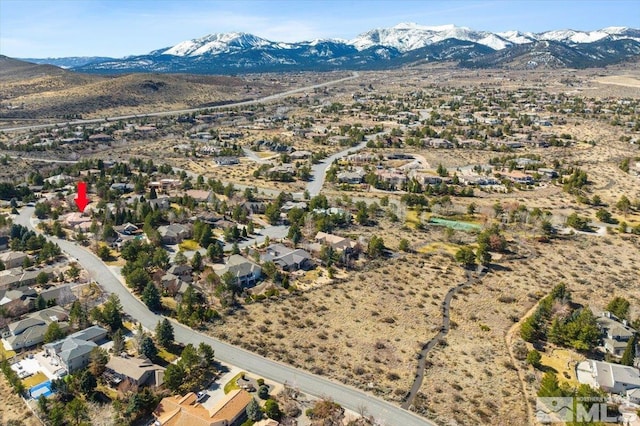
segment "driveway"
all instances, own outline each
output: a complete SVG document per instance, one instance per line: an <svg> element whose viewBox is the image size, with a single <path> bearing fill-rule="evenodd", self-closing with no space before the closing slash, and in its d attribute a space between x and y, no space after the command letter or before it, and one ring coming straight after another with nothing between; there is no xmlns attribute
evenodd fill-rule
<svg viewBox="0 0 640 426"><path fill-rule="evenodd" d="M216 380L205 392L207 393L208 397L205 401L202 402L202 406L209 410L222 399L225 395L224 390L224 386L232 379L242 371L239 367L231 366L227 366L229 369L229 371L225 373Z"/></svg>

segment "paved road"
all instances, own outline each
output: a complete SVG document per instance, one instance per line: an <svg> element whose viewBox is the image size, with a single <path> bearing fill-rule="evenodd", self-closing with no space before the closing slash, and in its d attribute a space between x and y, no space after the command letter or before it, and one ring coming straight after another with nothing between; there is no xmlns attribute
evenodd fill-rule
<svg viewBox="0 0 640 426"><path fill-rule="evenodd" d="M330 81L318 84L290 90L257 99L216 106L168 111L155 112L145 114L118 116L94 119L70 121L55 123L7 128L0 128L3 132L20 131L24 131L61 126L70 126L101 123L111 121L126 120L147 117L157 117L174 115L189 114L196 112L214 110L240 106L244 106L274 101L290 95L340 83L360 77L358 72L353 72L351 76Z"/></svg>
<svg viewBox="0 0 640 426"><path fill-rule="evenodd" d="M350 153L358 151L366 147L367 140L355 146L334 154L328 157L321 162L317 164L312 165L311 174L312 178L307 185L307 190L312 197L319 194L324 184L327 170L334 161L343 157Z"/></svg>
<svg viewBox="0 0 640 426"><path fill-rule="evenodd" d="M368 141L374 140L379 136L384 136L391 132L388 130L374 134L365 136L365 140L359 144L334 154L328 157L318 164L313 164L311 172L312 178L307 185L307 190L312 197L319 194L324 184L327 170L335 160L342 158L347 155L361 150L366 147Z"/></svg>
<svg viewBox="0 0 640 426"><path fill-rule="evenodd" d="M427 420L388 402L357 389L263 357L197 332L183 325L174 323L176 340L183 344L204 342L212 346L218 360L236 366L276 382L285 383L295 386L307 393L319 396L328 396L348 409L358 412L361 407L365 407L368 414L374 416L380 425L398 425L409 426L436 425ZM162 317L149 311L144 304L134 297L107 266L91 252L69 241L49 238L59 245L62 250L76 259L105 290L118 296L126 313L141 323L144 327L153 330ZM34 207L23 207L15 222L34 230L30 220L34 211Z"/></svg>

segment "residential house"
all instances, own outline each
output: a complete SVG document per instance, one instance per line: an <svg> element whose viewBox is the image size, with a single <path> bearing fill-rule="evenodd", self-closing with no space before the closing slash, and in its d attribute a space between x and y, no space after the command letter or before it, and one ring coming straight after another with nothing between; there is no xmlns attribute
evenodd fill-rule
<svg viewBox="0 0 640 426"><path fill-rule="evenodd" d="M47 289L40 292L40 294L44 300L48 303L56 304L62 306L69 304L76 300L76 297L73 293L71 289L71 284L65 284L63 285L55 286Z"/></svg>
<svg viewBox="0 0 640 426"><path fill-rule="evenodd" d="M135 185L128 183L124 183L121 182L117 183L113 183L110 187L111 190L115 191L119 191L125 193L131 192L135 190Z"/></svg>
<svg viewBox="0 0 640 426"><path fill-rule="evenodd" d="M476 174L466 174L468 175L463 175L459 177L460 182L466 185L475 185L480 186L497 185L501 183L497 179L493 177L480 175Z"/></svg>
<svg viewBox="0 0 640 426"><path fill-rule="evenodd" d="M62 330L66 331L70 325L66 322L68 318L67 312L59 306L55 306L31 313L24 318L8 325L8 331L3 333L2 342L6 350L19 350L23 348L27 348L44 342L44 335L49 325L53 322L57 322Z"/></svg>
<svg viewBox="0 0 640 426"><path fill-rule="evenodd" d="M359 184L363 182L365 176L365 172L362 168L358 168L352 171L344 171L337 174L337 179L339 183L354 184Z"/></svg>
<svg viewBox="0 0 640 426"><path fill-rule="evenodd" d="M540 168L536 171L540 174L546 177L551 179L556 178L558 177L558 173L555 169L547 168Z"/></svg>
<svg viewBox="0 0 640 426"><path fill-rule="evenodd" d="M424 146L439 149L450 149L454 147L453 143L445 139L439 138L429 138L422 141Z"/></svg>
<svg viewBox="0 0 640 426"><path fill-rule="evenodd" d="M188 238L191 234L191 230L189 226L181 224L169 224L171 225L162 226L158 227L158 231L161 237L161 242L164 244L170 244L172 245L181 243L184 239Z"/></svg>
<svg viewBox="0 0 640 426"><path fill-rule="evenodd" d="M315 241L320 244L329 246L338 252L348 251L354 248L357 244L356 242L346 238L331 234L322 232L318 232L315 237Z"/></svg>
<svg viewBox="0 0 640 426"><path fill-rule="evenodd" d="M295 151L290 154L289 155L292 160L300 160L309 158L313 155L310 151L306 151L302 150L304 151Z"/></svg>
<svg viewBox="0 0 640 426"><path fill-rule="evenodd" d="M52 176L43 180L46 182L52 185L57 186L63 185L67 183L74 181L74 177L67 175L63 174L59 174L59 175Z"/></svg>
<svg viewBox="0 0 640 426"><path fill-rule="evenodd" d="M390 169L376 169L374 173L375 173L379 180L386 183L395 188L400 188L408 179L406 175L401 171Z"/></svg>
<svg viewBox="0 0 640 426"><path fill-rule="evenodd" d="M281 244L271 244L267 249L265 254L261 258L262 262L271 261L282 270L290 272L298 270L308 270L314 267L311 255L307 251L300 249L292 249Z"/></svg>
<svg viewBox="0 0 640 426"><path fill-rule="evenodd" d="M241 287L250 287L256 284L259 280L262 274L261 267L257 264L240 255L235 254L228 257L223 268L215 270L216 274L221 277L228 272L237 279L237 284Z"/></svg>
<svg viewBox="0 0 640 426"><path fill-rule="evenodd" d="M192 198L197 202L209 202L213 200L213 195L212 191L193 189L186 191L186 195Z"/></svg>
<svg viewBox="0 0 640 426"><path fill-rule="evenodd" d="M51 364L57 363L69 373L71 373L87 366L90 360L90 353L97 346L96 342L103 340L107 335L107 330L99 326L93 326L83 330L79 331L70 335L63 339L50 343L44 345L45 355L51 357Z"/></svg>
<svg viewBox="0 0 640 426"><path fill-rule="evenodd" d="M378 155L372 154L355 153L345 157L346 160L355 164L362 164L371 163L379 161L380 157Z"/></svg>
<svg viewBox="0 0 640 426"><path fill-rule="evenodd" d="M531 185L535 183L533 177L527 174L520 172L515 171L511 172L502 173L502 176L514 183L524 184Z"/></svg>
<svg viewBox="0 0 640 426"><path fill-rule="evenodd" d="M623 365L598 361L589 359L579 363L576 368L577 378L580 383L589 385L597 389L600 389L608 393L623 394L630 390L640 388L640 374L637 368Z"/></svg>
<svg viewBox="0 0 640 426"><path fill-rule="evenodd" d="M167 271L168 274L172 274L177 277L183 281L188 282L192 282L192 278L193 268L188 264L182 264L184 265L176 264L172 264Z"/></svg>
<svg viewBox="0 0 640 426"><path fill-rule="evenodd" d="M149 203L153 210L165 210L169 209L170 205L170 201L168 196L162 196L155 199L152 199L148 200Z"/></svg>
<svg viewBox="0 0 640 426"><path fill-rule="evenodd" d="M633 388L635 389L628 390L626 394L626 396L629 402L633 404L640 405L640 388Z"/></svg>
<svg viewBox="0 0 640 426"><path fill-rule="evenodd" d="M156 424L160 426L234 426L242 424L246 419L246 408L253 397L245 390L237 389L230 392L226 395L216 404L211 409L207 409L197 402L197 397L195 393L189 393L182 397L177 395L163 398L153 414L156 419Z"/></svg>
<svg viewBox="0 0 640 426"><path fill-rule="evenodd" d="M184 293L188 287L188 283L184 282L177 276L170 273L160 274L159 280L159 284L163 293L164 294L171 297L175 297L180 294Z"/></svg>
<svg viewBox="0 0 640 426"><path fill-rule="evenodd" d="M11 317L16 317L30 311L34 308L34 302L37 297L37 293L32 287L20 287L20 288L5 290L0 290L0 308L2 308L4 312L4 316Z"/></svg>
<svg viewBox="0 0 640 426"><path fill-rule="evenodd" d="M307 203L302 201L297 202L291 201L286 201L280 209L282 213L286 213L294 209L306 210L307 208Z"/></svg>
<svg viewBox="0 0 640 426"><path fill-rule="evenodd" d="M78 230L87 231L90 227L92 223L92 219L90 217L86 216L81 212L72 212L62 217L64 223L68 227L74 230Z"/></svg>
<svg viewBox="0 0 640 426"><path fill-rule="evenodd" d="M120 225L114 226L113 228L116 233L120 238L125 239L131 239L137 235L142 233L137 226L131 223L127 222L127 223Z"/></svg>
<svg viewBox="0 0 640 426"><path fill-rule="evenodd" d="M596 318L597 324L603 335L604 351L618 358L622 357L628 342L637 331L628 325L628 323L624 320L620 321L616 316L607 311L606 311Z"/></svg>
<svg viewBox="0 0 640 426"><path fill-rule="evenodd" d="M263 214L266 210L266 205L264 202L256 201L248 201L243 204L244 209L246 210L248 214Z"/></svg>
<svg viewBox="0 0 640 426"><path fill-rule="evenodd" d="M21 268L15 268L10 270L0 271L0 290L4 290L24 286L30 286L36 283L36 279L39 274L43 272L50 276L52 275L51 268L36 270L24 270Z"/></svg>
<svg viewBox="0 0 640 426"><path fill-rule="evenodd" d="M155 364L145 357L124 357L117 355L111 357L106 365L105 376L110 383L115 387L124 392L133 388L136 389L145 386L156 387L162 385L163 381L165 368Z"/></svg>
<svg viewBox="0 0 640 426"><path fill-rule="evenodd" d="M240 162L238 157L228 156L221 156L223 157L218 157L214 158L213 162L219 166L238 165Z"/></svg>
<svg viewBox="0 0 640 426"><path fill-rule="evenodd" d="M28 258L28 256L26 253L19 251L11 251L0 254L0 260L4 265L6 269L10 269L18 267L23 265L24 260Z"/></svg>
<svg viewBox="0 0 640 426"><path fill-rule="evenodd" d="M113 139L110 135L102 133L92 135L88 137L89 141L103 143L112 141Z"/></svg>
<svg viewBox="0 0 640 426"><path fill-rule="evenodd" d="M409 174L410 177L415 180L422 185L437 185L442 183L444 179L440 176L419 172L413 169Z"/></svg>

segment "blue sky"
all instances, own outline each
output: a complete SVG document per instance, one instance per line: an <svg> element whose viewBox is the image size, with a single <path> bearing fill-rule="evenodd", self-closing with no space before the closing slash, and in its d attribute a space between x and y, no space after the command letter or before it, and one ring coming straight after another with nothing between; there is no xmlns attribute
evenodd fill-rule
<svg viewBox="0 0 640 426"><path fill-rule="evenodd" d="M415 22L422 25L452 24L493 32L512 30L539 32L555 29L593 30L609 26L640 27L640 0L568 1L539 0L535 1L506 0L490 1L369 0L274 0L252 1L233 0L219 1L193 0L0 0L0 54L15 57L105 56L119 57L143 53L216 32L243 31L275 41L300 41L318 38L352 38L370 29L393 26L402 22Z"/></svg>

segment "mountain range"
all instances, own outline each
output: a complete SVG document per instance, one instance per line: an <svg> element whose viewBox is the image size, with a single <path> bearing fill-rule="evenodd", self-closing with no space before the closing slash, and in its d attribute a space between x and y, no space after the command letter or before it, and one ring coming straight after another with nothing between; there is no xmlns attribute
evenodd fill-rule
<svg viewBox="0 0 640 426"><path fill-rule="evenodd" d="M511 31L495 33L451 25L425 26L412 23L402 23L390 28L374 29L364 33L351 40L329 39L289 43L272 41L242 32L216 33L152 51L144 55L129 56L124 58L82 57L43 59L25 58L30 62L51 64L82 72L108 74L139 72L217 74L233 74L255 72L391 69L411 64L439 61L452 61L462 67L555 68L574 68L597 67L640 58L640 29L624 27L609 27L594 31L557 30L538 33Z"/></svg>

